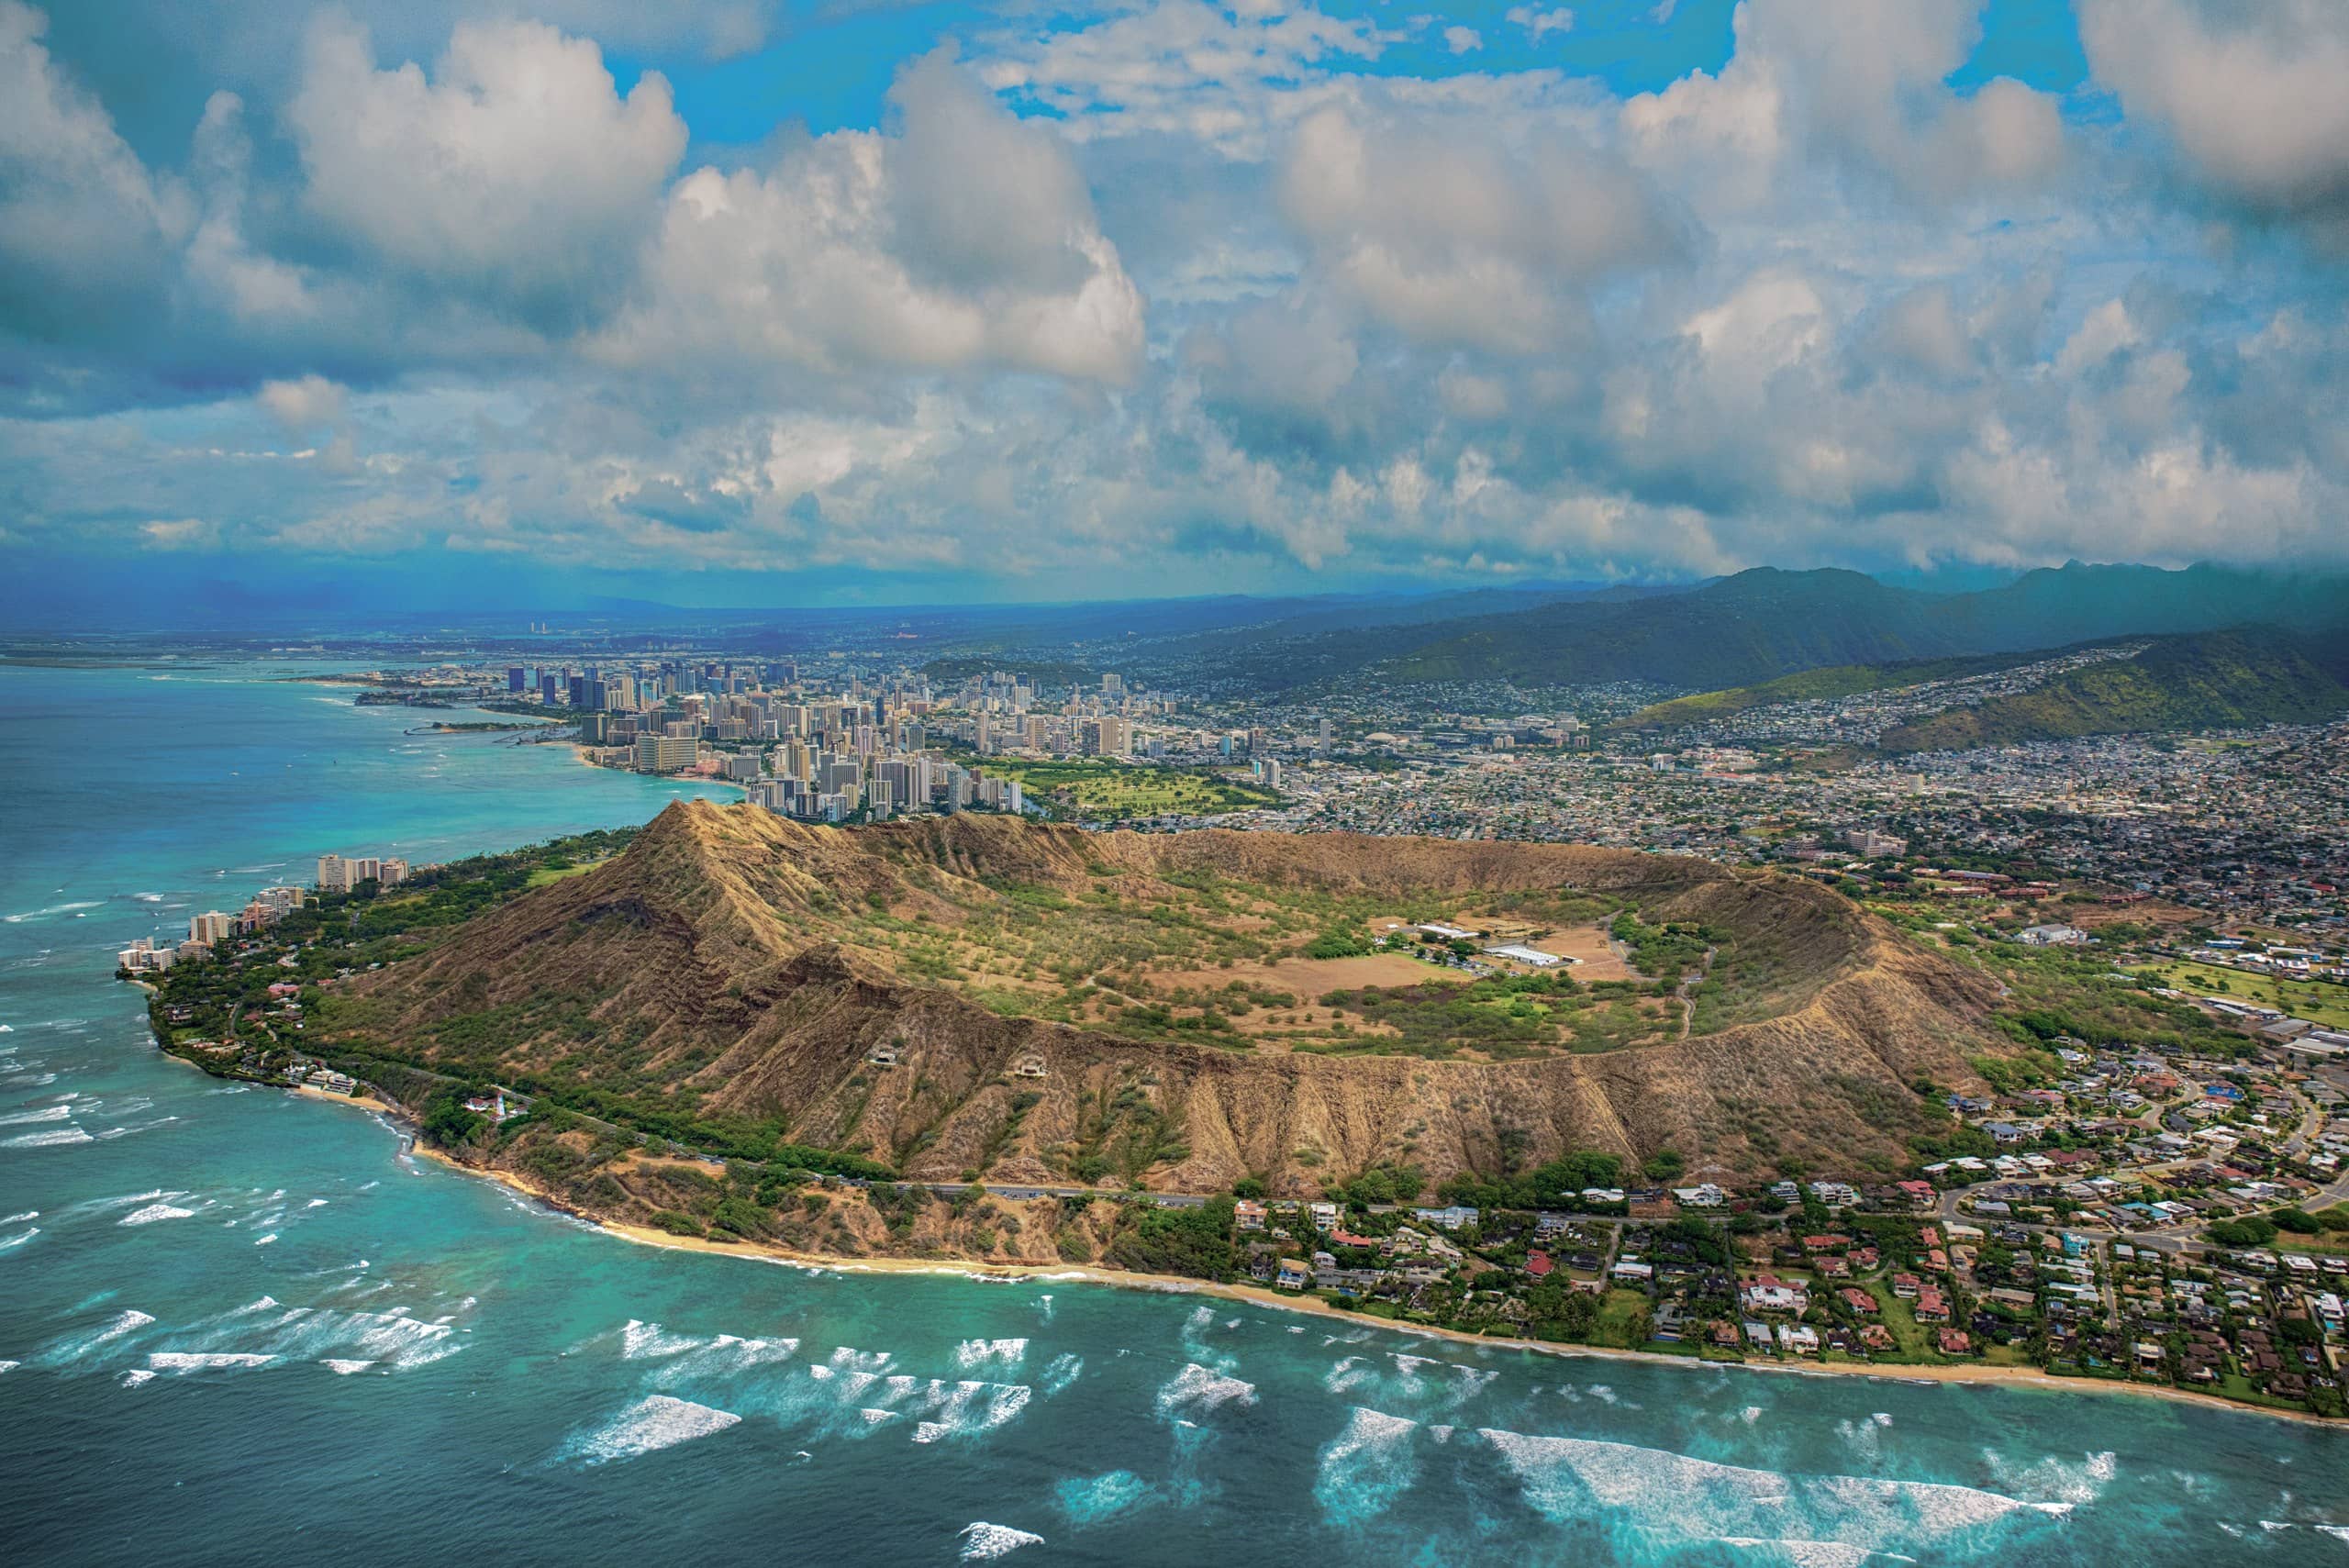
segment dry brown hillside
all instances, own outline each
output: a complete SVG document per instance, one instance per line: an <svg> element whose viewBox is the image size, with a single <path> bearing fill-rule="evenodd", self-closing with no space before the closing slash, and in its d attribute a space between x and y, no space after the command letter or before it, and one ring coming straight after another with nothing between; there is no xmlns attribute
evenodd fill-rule
<svg viewBox="0 0 2349 1568"><path fill-rule="evenodd" d="M1825 888L1687 860L1569 846L1253 833L1101 834L976 815L849 828L805 828L756 808L674 805L614 861L518 897L345 992L328 1026L386 1051L515 1082L596 1086L719 1118L783 1122L797 1142L868 1152L922 1180L1133 1179L1165 1191L1218 1191L1250 1174L1297 1195L1381 1163L1411 1163L1435 1184L1464 1169L1492 1174L1586 1147L1643 1158L1669 1146L1695 1175L1763 1173L1791 1158L1816 1171L1891 1170L1925 1118L1911 1084L1976 1084L1966 1056L1999 1047L1982 1021L1992 995L1980 975L1912 946ZM1427 1036L1427 1018L1486 1017L1447 1006L1449 977L1336 1006L1283 987L1288 975L1328 973L1299 956L1317 930L1377 916L1420 919L1465 911L1550 930L1621 912L1705 929L1720 956L1704 1004L1687 1008L1646 980L1519 1012L1464 1047Z"/></svg>

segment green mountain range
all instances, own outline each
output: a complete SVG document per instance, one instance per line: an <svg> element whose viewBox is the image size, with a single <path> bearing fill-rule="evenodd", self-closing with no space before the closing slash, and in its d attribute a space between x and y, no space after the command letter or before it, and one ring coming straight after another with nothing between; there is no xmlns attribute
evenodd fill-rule
<svg viewBox="0 0 2349 1568"><path fill-rule="evenodd" d="M2324 722L2349 710L2349 633L2304 636L2265 628L2190 635L2159 640L2132 658L2081 667L2033 689L1957 708L1887 731L1879 741L1884 750L1898 752L1958 750L2089 736L2238 728L2266 724Z"/></svg>
<svg viewBox="0 0 2349 1568"><path fill-rule="evenodd" d="M1561 603L1426 628L1432 635L1413 646L1389 629L1381 674L1403 684L1505 679L1521 685L1556 685L1633 679L1710 690L1753 684L1802 671L2048 649L2117 636L2198 632L2257 623L2301 629L2349 624L2349 580L2311 574L2290 576L2205 565L2175 572L2135 566L2074 565L2033 572L2001 588L1945 595L1892 587L1855 572L1754 569L1682 594Z"/></svg>

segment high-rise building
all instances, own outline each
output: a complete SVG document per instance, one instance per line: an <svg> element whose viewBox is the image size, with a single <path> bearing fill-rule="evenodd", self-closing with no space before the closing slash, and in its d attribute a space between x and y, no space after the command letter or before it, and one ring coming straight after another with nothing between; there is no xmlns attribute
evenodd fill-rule
<svg viewBox="0 0 2349 1568"><path fill-rule="evenodd" d="M129 947L119 951L117 955L118 968L133 973L161 972L169 969L178 956L177 950L171 946L156 947L151 939L143 937L136 940Z"/></svg>
<svg viewBox="0 0 2349 1568"><path fill-rule="evenodd" d="M215 948L228 939L232 932L234 923L231 917L220 911L209 911L189 917L189 940Z"/></svg>
<svg viewBox="0 0 2349 1568"><path fill-rule="evenodd" d="M317 884L321 892L341 893L350 891L355 880L351 873L350 863L338 854L329 853L318 857L317 868Z"/></svg>
<svg viewBox="0 0 2349 1568"><path fill-rule="evenodd" d="M528 689L528 670L522 667L509 667L507 671L507 688L510 694L520 694Z"/></svg>
<svg viewBox="0 0 2349 1568"><path fill-rule="evenodd" d="M818 771L816 782L822 792L853 796L858 793L863 778L863 765L854 756L838 756L827 760Z"/></svg>
<svg viewBox="0 0 2349 1568"><path fill-rule="evenodd" d="M699 742L696 738L659 735L640 735L635 743L635 768L641 773L674 773L692 766L698 761Z"/></svg>

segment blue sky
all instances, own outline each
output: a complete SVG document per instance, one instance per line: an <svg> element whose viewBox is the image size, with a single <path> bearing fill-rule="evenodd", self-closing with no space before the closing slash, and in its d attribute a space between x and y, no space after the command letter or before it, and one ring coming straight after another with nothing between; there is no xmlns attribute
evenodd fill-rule
<svg viewBox="0 0 2349 1568"><path fill-rule="evenodd" d="M678 110L700 140L713 146L757 144L781 121L799 120L817 132L874 126L898 64L945 41L991 30L996 17L986 7L957 2L857 8L799 6L778 18L771 42L727 59L615 52L609 63L623 89L646 67L662 71L675 88ZM1604 0L1598 4L1535 7L1536 14L1571 13L1571 25L1535 35L1507 20L1508 4L1454 6L1362 67L1364 75L1430 77L1549 68L1598 81L1620 96L1661 90L1692 71L1719 72L1732 55L1734 0L1679 0L1659 19L1657 0ZM2068 94L2084 83L2087 70L2071 9L2065 0L1998 0L1982 10L1982 39L1949 81L1962 90L2004 75L2045 91ZM1397 27L1433 9L1357 4L1322 6L1324 13ZM1442 35L1453 25L1477 31L1481 46L1474 52L1454 52ZM1062 27L1081 26L1087 13L1044 9Z"/></svg>
<svg viewBox="0 0 2349 1568"><path fill-rule="evenodd" d="M413 606L631 596L713 605L1008 599L1700 576L1754 564L1837 564L1951 581L2069 559L2338 563L2349 550L2349 8L2325 0L1695 0L1460 6L1167 0L1097 6L585 0L1 4L0 318L0 606L349 591Z"/></svg>

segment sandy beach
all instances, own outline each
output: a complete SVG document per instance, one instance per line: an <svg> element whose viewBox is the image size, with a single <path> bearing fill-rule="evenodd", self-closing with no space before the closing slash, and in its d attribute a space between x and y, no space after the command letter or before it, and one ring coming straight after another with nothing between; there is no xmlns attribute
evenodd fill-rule
<svg viewBox="0 0 2349 1568"><path fill-rule="evenodd" d="M306 1085L292 1085L292 1092L300 1096L329 1103L352 1106L405 1121L395 1107L371 1095L344 1095Z"/></svg>

